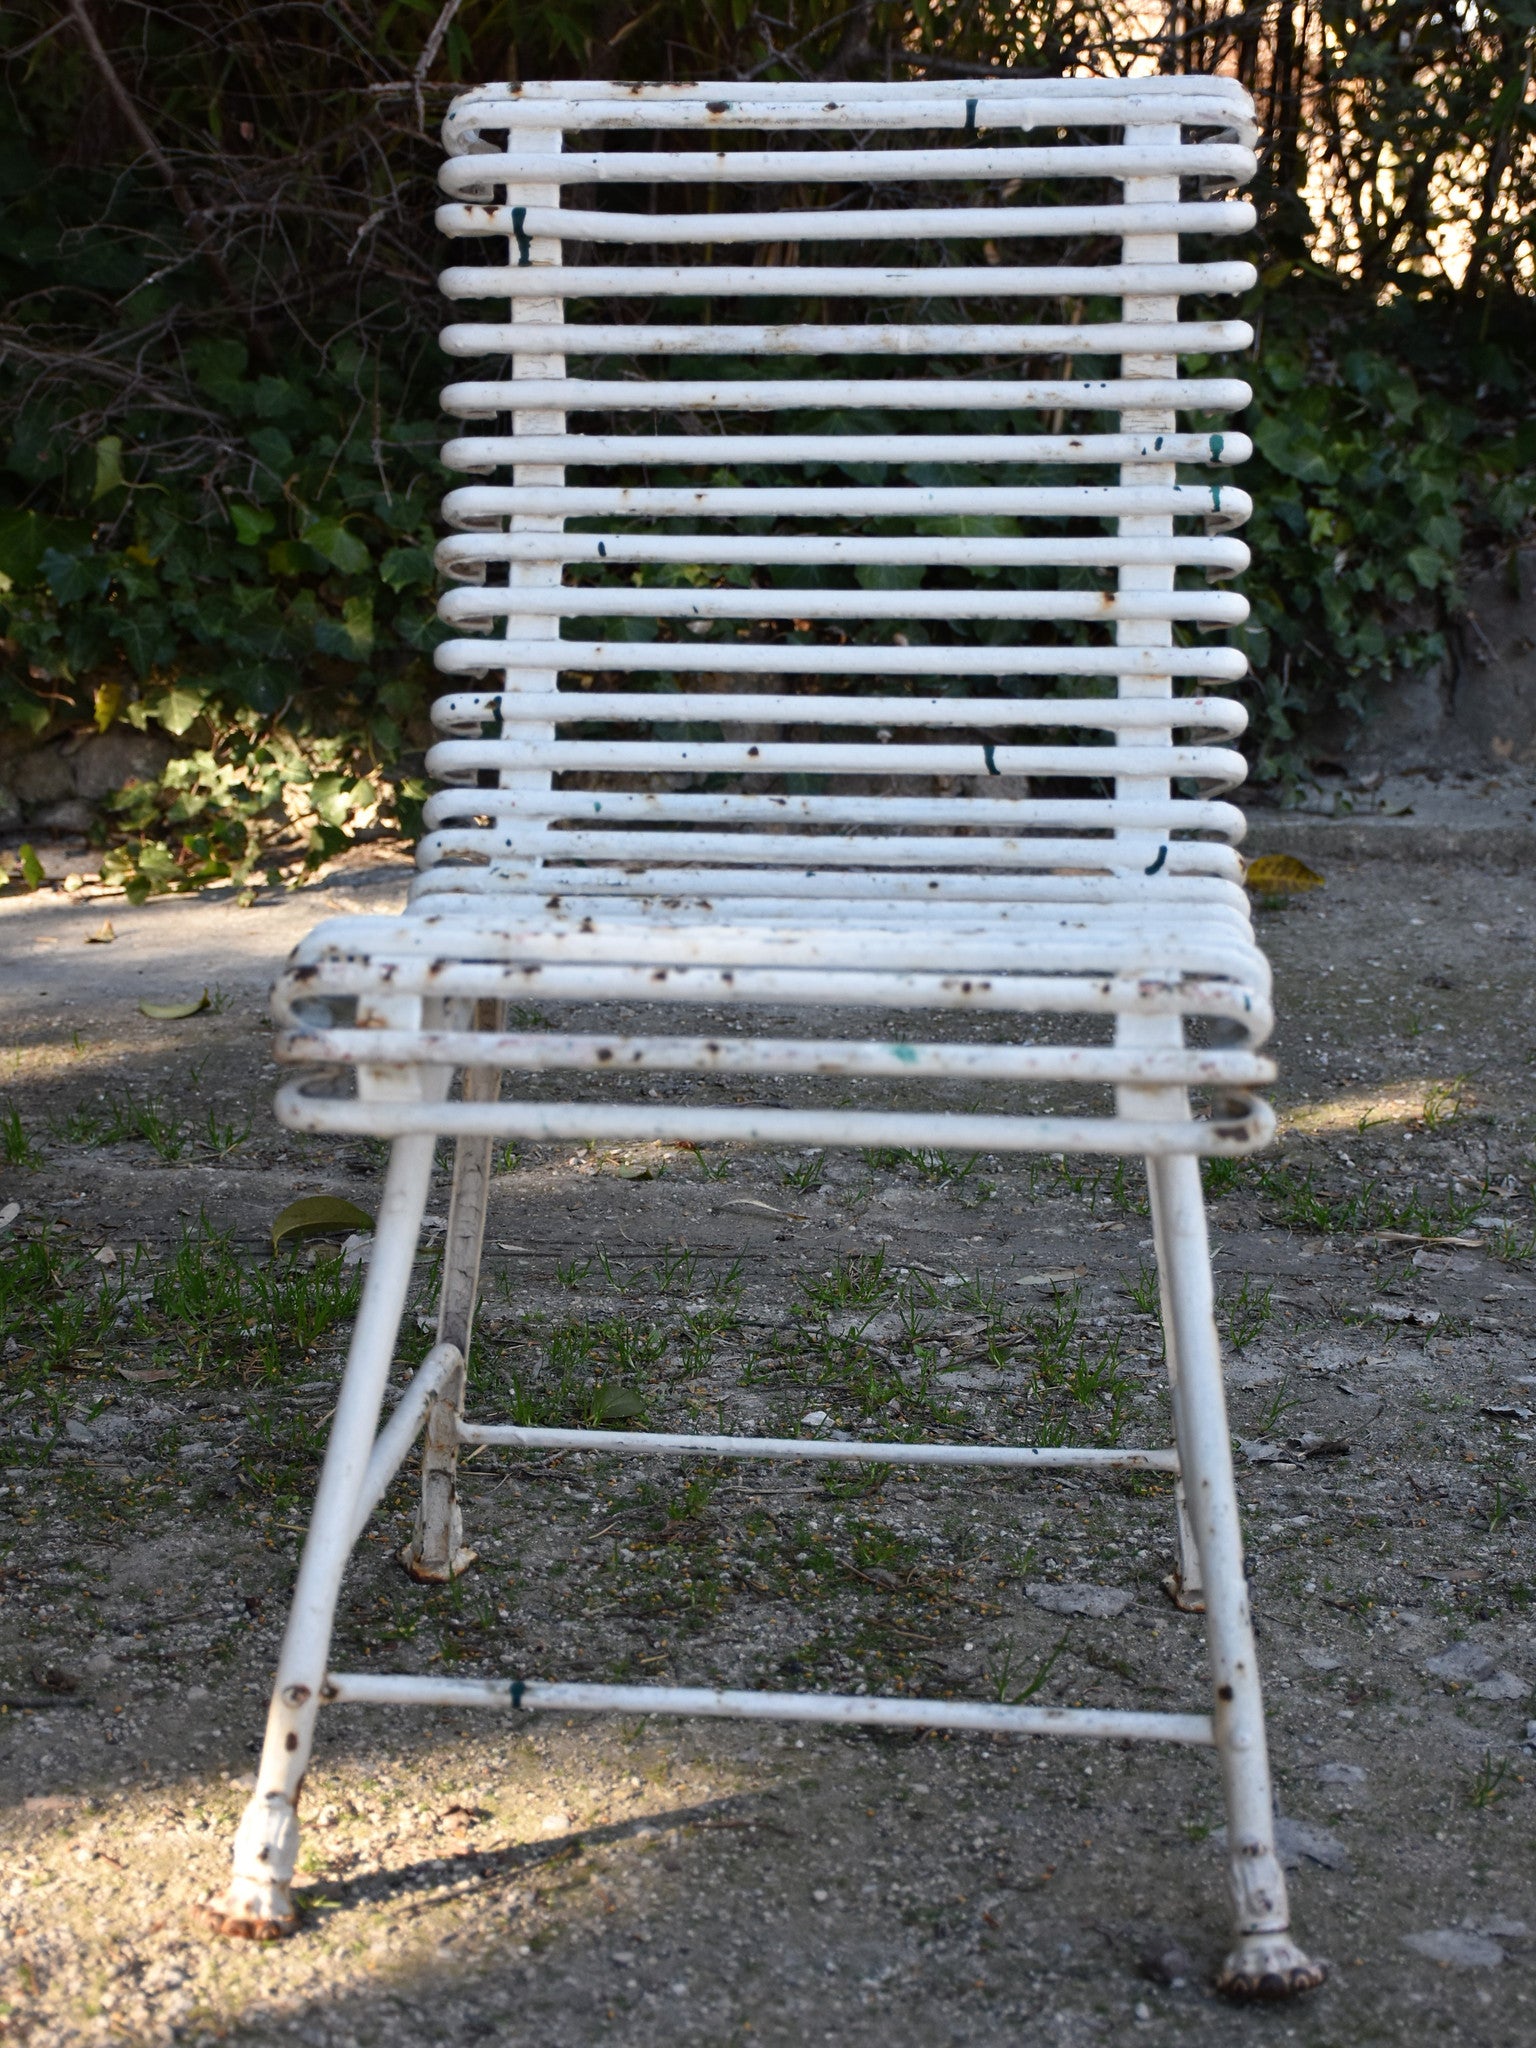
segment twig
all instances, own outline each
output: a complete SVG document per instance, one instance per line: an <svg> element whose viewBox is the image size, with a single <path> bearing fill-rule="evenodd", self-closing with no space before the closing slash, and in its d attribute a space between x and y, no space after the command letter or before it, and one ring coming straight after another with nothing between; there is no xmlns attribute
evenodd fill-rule
<svg viewBox="0 0 1536 2048"><path fill-rule="evenodd" d="M439 16L426 41L412 75L412 88L418 126L425 136L425 115L423 91L427 75L436 59L446 35L464 0L445 0Z"/></svg>
<svg viewBox="0 0 1536 2048"><path fill-rule="evenodd" d="M68 0L69 12L91 58L122 115L144 151L154 165L183 219L188 233L209 268L231 309L245 321L249 315L218 250L210 242L207 227L192 197L181 182L105 49L83 0ZM250 337L252 352L266 369L272 367L270 356L260 336L253 332Z"/></svg>

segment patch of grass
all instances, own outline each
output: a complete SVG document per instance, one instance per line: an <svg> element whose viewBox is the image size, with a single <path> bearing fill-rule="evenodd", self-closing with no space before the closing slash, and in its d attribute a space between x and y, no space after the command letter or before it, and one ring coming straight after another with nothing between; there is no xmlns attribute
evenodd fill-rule
<svg viewBox="0 0 1536 2048"><path fill-rule="evenodd" d="M1286 1414L1302 1404L1302 1398L1293 1392L1290 1376L1286 1374L1282 1376L1278 1385L1255 1420L1255 1427L1260 1435L1267 1435L1278 1427Z"/></svg>
<svg viewBox="0 0 1536 2048"><path fill-rule="evenodd" d="M891 1290L892 1282L886 1271L886 1252L883 1246L873 1253L851 1253L840 1258L829 1272L809 1278L802 1276L796 1284L805 1301L813 1308L835 1313L852 1308L877 1306Z"/></svg>
<svg viewBox="0 0 1536 2048"><path fill-rule="evenodd" d="M697 1265L697 1254L690 1249L667 1247L653 1270L652 1279L653 1290L660 1294L682 1294L691 1290Z"/></svg>
<svg viewBox="0 0 1536 2048"><path fill-rule="evenodd" d="M1136 1312L1148 1316L1160 1315L1160 1294L1158 1269L1154 1263L1143 1261L1140 1265L1136 1276L1128 1285L1127 1291Z"/></svg>
<svg viewBox="0 0 1536 2048"><path fill-rule="evenodd" d="M227 1121L221 1120L216 1110L210 1107L203 1126L201 1140L216 1156L224 1156L240 1147L250 1137L252 1122L248 1116L238 1126L233 1119Z"/></svg>
<svg viewBox="0 0 1536 2048"><path fill-rule="evenodd" d="M1232 1192L1241 1185L1248 1169L1248 1161L1236 1158L1213 1158L1201 1162L1201 1178L1204 1191L1208 1199L1217 1199Z"/></svg>
<svg viewBox="0 0 1536 2048"><path fill-rule="evenodd" d="M1490 1751L1485 1751L1483 1759L1472 1775L1465 1792L1466 1802L1474 1811L1486 1811L1511 1791L1517 1781L1517 1775L1512 1761L1503 1757L1495 1758Z"/></svg>
<svg viewBox="0 0 1536 2048"><path fill-rule="evenodd" d="M1256 1285L1251 1275L1245 1274L1237 1290L1225 1297L1220 1306L1226 1325L1228 1340L1233 1350L1241 1353L1260 1335L1273 1317L1273 1283Z"/></svg>
<svg viewBox="0 0 1536 2048"><path fill-rule="evenodd" d="M793 1166L784 1169L780 1175L783 1186L803 1192L813 1191L821 1185L825 1177L826 1165L825 1154L818 1151L806 1154Z"/></svg>
<svg viewBox="0 0 1536 2048"><path fill-rule="evenodd" d="M8 1102L0 1112L0 1153L8 1166L15 1168L34 1169L41 1164L41 1155L26 1128L16 1104Z"/></svg>
<svg viewBox="0 0 1536 2048"><path fill-rule="evenodd" d="M1416 1185L1405 1198L1399 1198L1380 1178L1372 1176L1356 1189L1338 1189L1319 1184L1315 1168L1298 1169L1284 1165L1265 1170L1258 1181L1261 1193L1279 1206L1274 1220L1286 1227L1321 1234L1359 1234L1386 1229L1407 1231L1423 1235L1455 1234L1484 1208L1490 1194L1486 1183L1472 1185L1463 1197L1449 1190L1437 1198L1426 1197Z"/></svg>

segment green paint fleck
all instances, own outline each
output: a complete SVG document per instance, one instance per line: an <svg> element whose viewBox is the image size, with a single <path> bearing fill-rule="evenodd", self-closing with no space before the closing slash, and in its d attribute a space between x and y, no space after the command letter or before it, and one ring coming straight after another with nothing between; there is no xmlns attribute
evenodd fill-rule
<svg viewBox="0 0 1536 2048"><path fill-rule="evenodd" d="M916 1063L918 1056L915 1048L909 1044L900 1043L891 1045L889 1049L895 1058L905 1063Z"/></svg>
<svg viewBox="0 0 1536 2048"><path fill-rule="evenodd" d="M1224 447L1224 436L1218 433L1212 433L1209 437L1210 457L1213 462L1220 462Z"/></svg>

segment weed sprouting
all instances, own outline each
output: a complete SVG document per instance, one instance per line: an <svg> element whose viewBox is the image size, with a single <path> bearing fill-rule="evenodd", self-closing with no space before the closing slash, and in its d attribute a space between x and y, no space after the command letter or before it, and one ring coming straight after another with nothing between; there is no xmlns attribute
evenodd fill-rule
<svg viewBox="0 0 1536 2048"><path fill-rule="evenodd" d="M1001 1704L1012 1705L1024 1704L1040 1692L1067 1645L1068 1637L1064 1634L1036 1667L1032 1675L1023 1686L1015 1688L1013 1681L1013 1645L1004 1645L997 1669L986 1674L995 1699Z"/></svg>
<svg viewBox="0 0 1536 2048"><path fill-rule="evenodd" d="M1477 1811L1487 1810L1511 1790L1516 1777L1513 1763L1506 1757L1495 1758L1491 1751L1485 1751L1483 1759L1472 1775L1466 1791L1467 1804Z"/></svg>
<svg viewBox="0 0 1536 2048"><path fill-rule="evenodd" d="M797 1283L804 1298L812 1307L831 1312L877 1305L889 1290L890 1282L886 1273L886 1253L883 1246L873 1254L853 1253L840 1258L829 1272L813 1278L801 1278Z"/></svg>
<svg viewBox="0 0 1536 2048"><path fill-rule="evenodd" d="M1160 1293L1158 1269L1155 1264L1143 1261L1139 1267L1137 1275L1128 1285L1128 1292L1133 1306L1137 1313L1148 1316L1157 1316L1160 1312Z"/></svg>
<svg viewBox="0 0 1536 2048"><path fill-rule="evenodd" d="M1426 1090L1421 1107L1421 1116L1426 1129L1432 1133L1464 1113L1469 1104L1470 1098L1465 1074L1448 1081L1432 1083Z"/></svg>
<svg viewBox="0 0 1536 2048"><path fill-rule="evenodd" d="M804 1192L812 1191L821 1185L825 1177L826 1161L824 1153L818 1151L806 1153L794 1166L783 1169L781 1179L783 1185Z"/></svg>
<svg viewBox="0 0 1536 2048"><path fill-rule="evenodd" d="M247 1117L238 1127L234 1120L222 1121L214 1109L209 1108L203 1128L202 1140L216 1155L223 1156L237 1149L249 1138L252 1127L251 1119Z"/></svg>
<svg viewBox="0 0 1536 2048"><path fill-rule="evenodd" d="M1256 1286L1251 1275L1244 1274L1238 1289L1223 1300L1221 1306L1226 1322L1228 1339L1233 1350L1240 1353L1260 1335L1273 1316L1272 1283Z"/></svg>
<svg viewBox="0 0 1536 2048"><path fill-rule="evenodd" d="M555 1268L556 1279L560 1285L570 1290L574 1290L584 1282L591 1270L593 1262L590 1258L574 1258L566 1262L557 1262Z"/></svg>
<svg viewBox="0 0 1536 2048"><path fill-rule="evenodd" d="M1286 1414L1301 1404L1301 1397L1293 1392L1289 1374L1282 1376L1281 1380L1256 1418L1255 1426L1260 1435L1266 1435L1278 1427Z"/></svg>
<svg viewBox="0 0 1536 2048"><path fill-rule="evenodd" d="M1231 1192L1241 1184L1248 1162L1238 1158L1211 1158L1202 1162L1201 1173L1203 1187L1207 1198L1217 1199Z"/></svg>
<svg viewBox="0 0 1536 2048"><path fill-rule="evenodd" d="M684 1294L691 1288L697 1264L697 1254L686 1248L666 1247L653 1271L652 1280L654 1291L660 1294Z"/></svg>
<svg viewBox="0 0 1536 2048"><path fill-rule="evenodd" d="M14 1103L7 1103L0 1113L0 1151L7 1165L16 1168L34 1169L41 1163L41 1155L24 1125L19 1111Z"/></svg>

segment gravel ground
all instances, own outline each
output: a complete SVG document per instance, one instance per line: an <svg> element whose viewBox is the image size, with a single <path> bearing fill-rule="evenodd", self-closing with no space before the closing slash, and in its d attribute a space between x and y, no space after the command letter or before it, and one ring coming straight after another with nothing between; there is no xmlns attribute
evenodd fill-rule
<svg viewBox="0 0 1536 2048"><path fill-rule="evenodd" d="M1529 1009L1536 887L1492 860L1441 866L1369 859L1330 866L1327 890L1260 913L1279 978L1282 1140L1265 1158L1210 1176L1232 1412L1297 1932L1333 1969L1321 1993L1285 2010L1232 2009L1207 1988L1224 1945L1217 1783L1209 1756L1160 1750L682 1724L332 1710L307 1784L300 1937L262 1950L204 1939L189 1909L218 1886L245 1786L360 1267L326 1245L273 1260L270 1219L300 1193L374 1199L378 1148L289 1137L274 1127L262 984L290 939L324 909L393 901L399 876L365 875L272 907L0 899L2 1214L0 1529L0 1778L9 1853L0 1888L0 2038L23 2041L696 2043L1465 2043L1512 2048L1533 2038L1531 1466L1536 1407L1536 1029ZM498 1161L472 1407L482 1416L796 1429L808 1413L849 1431L1167 1441L1141 1176L1071 1163L609 1153L531 1148ZM409 1479L391 1491L343 1591L339 1666L916 1691L1100 1705L1203 1706L1201 1625L1167 1603L1172 1497L1157 1477L1086 1483L506 1457L490 1451L468 1465L465 1517L481 1563L451 1589L415 1587L392 1560L409 1524ZM1126 1594L1116 1618L1062 1615L1063 1585ZM157 1022L137 1008L207 986L208 1010ZM400 1377L429 1341L413 1317Z"/></svg>

